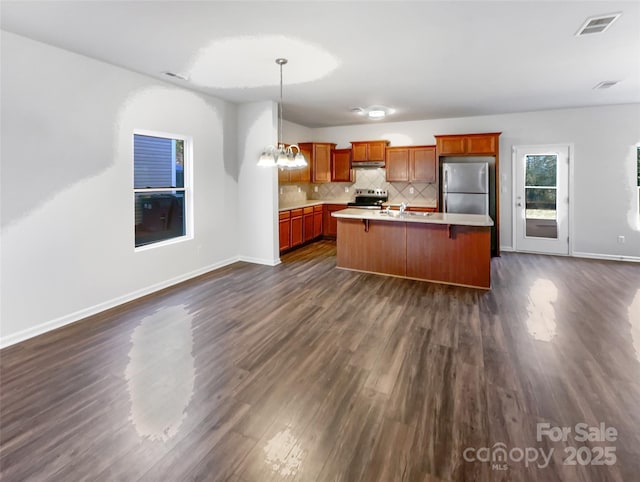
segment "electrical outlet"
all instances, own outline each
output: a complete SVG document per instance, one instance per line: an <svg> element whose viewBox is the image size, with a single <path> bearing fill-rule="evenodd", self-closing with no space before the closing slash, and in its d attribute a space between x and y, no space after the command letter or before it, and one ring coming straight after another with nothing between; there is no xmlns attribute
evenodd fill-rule
<svg viewBox="0 0 640 482"><path fill-rule="evenodd" d="M283 188L281 187L279 191L279 192L282 196L283 192Z"/></svg>
<svg viewBox="0 0 640 482"><path fill-rule="evenodd" d="M625 236L618 236L617 238L618 244L624 244L625 242Z"/></svg>
<svg viewBox="0 0 640 482"><path fill-rule="evenodd" d="M414 194L414 188L412 187L409 188L409 193L412 194Z"/></svg>
<svg viewBox="0 0 640 482"><path fill-rule="evenodd" d="M345 187L344 190L345 193L348 193L349 192L349 188L347 187Z"/></svg>
<svg viewBox="0 0 640 482"><path fill-rule="evenodd" d="M300 187L298 187L297 190L298 194L299 193L302 191Z"/></svg>
<svg viewBox="0 0 640 482"><path fill-rule="evenodd" d="M318 190L318 186L314 186L314 192L316 192L317 194Z"/></svg>

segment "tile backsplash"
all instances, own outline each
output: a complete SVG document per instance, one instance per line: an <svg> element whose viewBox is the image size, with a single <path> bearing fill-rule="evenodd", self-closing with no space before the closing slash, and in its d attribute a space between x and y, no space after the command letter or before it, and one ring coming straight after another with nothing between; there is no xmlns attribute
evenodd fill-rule
<svg viewBox="0 0 640 482"><path fill-rule="evenodd" d="M390 182L385 181L385 169L380 168L376 169L355 169L355 183L326 183L316 184L310 183L288 184L281 184L279 200L281 205L293 204L308 199L320 200L327 199L339 201L352 201L356 188L379 188L388 190L389 201L393 203L408 202L416 202L436 204L438 194L436 184L424 183ZM411 186L415 192L410 193ZM317 186L317 192L314 191Z"/></svg>

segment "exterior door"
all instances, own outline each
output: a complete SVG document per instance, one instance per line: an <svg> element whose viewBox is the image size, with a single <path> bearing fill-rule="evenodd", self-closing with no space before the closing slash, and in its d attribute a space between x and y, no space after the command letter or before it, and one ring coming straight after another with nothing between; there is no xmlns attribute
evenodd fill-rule
<svg viewBox="0 0 640 482"><path fill-rule="evenodd" d="M516 251L523 251L565 255L569 254L569 145L550 145L548 146L514 146L515 197L514 219L516 241L515 245Z"/></svg>

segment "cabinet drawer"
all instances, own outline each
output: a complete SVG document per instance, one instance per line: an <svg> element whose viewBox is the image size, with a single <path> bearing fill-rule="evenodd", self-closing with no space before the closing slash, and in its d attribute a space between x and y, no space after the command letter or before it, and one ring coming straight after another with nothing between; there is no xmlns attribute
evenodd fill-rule
<svg viewBox="0 0 640 482"><path fill-rule="evenodd" d="M290 217L291 212L289 211L281 211L283 212L279 212L279 220L289 219Z"/></svg>
<svg viewBox="0 0 640 482"><path fill-rule="evenodd" d="M305 215L314 213L313 212L313 206L309 206L311 207L307 207L303 208L303 212Z"/></svg>
<svg viewBox="0 0 640 482"><path fill-rule="evenodd" d="M297 209L295 209L290 211L291 213L291 217L299 217L303 215L303 209L301 208Z"/></svg>
<svg viewBox="0 0 640 482"><path fill-rule="evenodd" d="M317 206L313 206L314 213L315 212L323 212L323 205L315 205Z"/></svg>

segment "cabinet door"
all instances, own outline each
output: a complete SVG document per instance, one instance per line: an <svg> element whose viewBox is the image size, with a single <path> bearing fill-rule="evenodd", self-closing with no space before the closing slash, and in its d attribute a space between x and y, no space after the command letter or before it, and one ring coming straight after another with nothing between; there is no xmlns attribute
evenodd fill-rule
<svg viewBox="0 0 640 482"><path fill-rule="evenodd" d="M310 241L313 237L314 229L314 222L313 207L304 208L303 221L303 238L304 242Z"/></svg>
<svg viewBox="0 0 640 482"><path fill-rule="evenodd" d="M332 150L331 171L331 182L353 182L353 171L351 168L351 149Z"/></svg>
<svg viewBox="0 0 640 482"><path fill-rule="evenodd" d="M331 181L331 144L315 144L313 148L314 149L312 173L312 182L318 183L329 182Z"/></svg>
<svg viewBox="0 0 640 482"><path fill-rule="evenodd" d="M279 247L280 251L290 248L290 211L284 211L279 213Z"/></svg>
<svg viewBox="0 0 640 482"><path fill-rule="evenodd" d="M466 153L471 154L492 154L496 151L496 147L497 137L493 135L487 135L485 136L471 136L467 137L466 142Z"/></svg>
<svg viewBox="0 0 640 482"><path fill-rule="evenodd" d="M280 251L290 248L290 219L279 220L279 247Z"/></svg>
<svg viewBox="0 0 640 482"><path fill-rule="evenodd" d="M432 183L436 183L436 165L435 146L430 146L426 147L419 147L411 148L409 154L409 180L414 181ZM387 159L387 164L389 163L389 159Z"/></svg>
<svg viewBox="0 0 640 482"><path fill-rule="evenodd" d="M290 181L290 173L291 171L279 168L278 169L278 182L281 183L289 183Z"/></svg>
<svg viewBox="0 0 640 482"><path fill-rule="evenodd" d="M387 148L386 153L386 180L389 182L396 182L409 181L409 148L392 147L394 148Z"/></svg>
<svg viewBox="0 0 640 482"><path fill-rule="evenodd" d="M293 247L302 244L303 240L303 220L302 209L291 210L291 226L290 247Z"/></svg>
<svg viewBox="0 0 640 482"><path fill-rule="evenodd" d="M323 230L322 231L323 221L323 213L322 208L319 212L314 210L313 219L314 220L313 237L316 238L322 236Z"/></svg>
<svg viewBox="0 0 640 482"><path fill-rule="evenodd" d="M337 218L331 216L331 213L337 211L345 209L347 207L346 205L328 204L324 206L323 233L324 236L333 237L337 237Z"/></svg>
<svg viewBox="0 0 640 482"><path fill-rule="evenodd" d="M439 155L458 154L464 154L466 150L465 136L453 136L451 137L441 137L437 138L437 148Z"/></svg>
<svg viewBox="0 0 640 482"><path fill-rule="evenodd" d="M290 182L309 183L311 180L311 175L310 177L311 169L309 164L307 166L301 169L294 169L289 171L290 175ZM309 162L309 158L306 156L308 161Z"/></svg>
<svg viewBox="0 0 640 482"><path fill-rule="evenodd" d="M353 143L352 141L352 161L368 161L368 146L366 142L358 143L360 142Z"/></svg>
<svg viewBox="0 0 640 482"><path fill-rule="evenodd" d="M385 153L387 142L385 141L377 141L375 142L370 142L368 145L368 161L385 161Z"/></svg>

